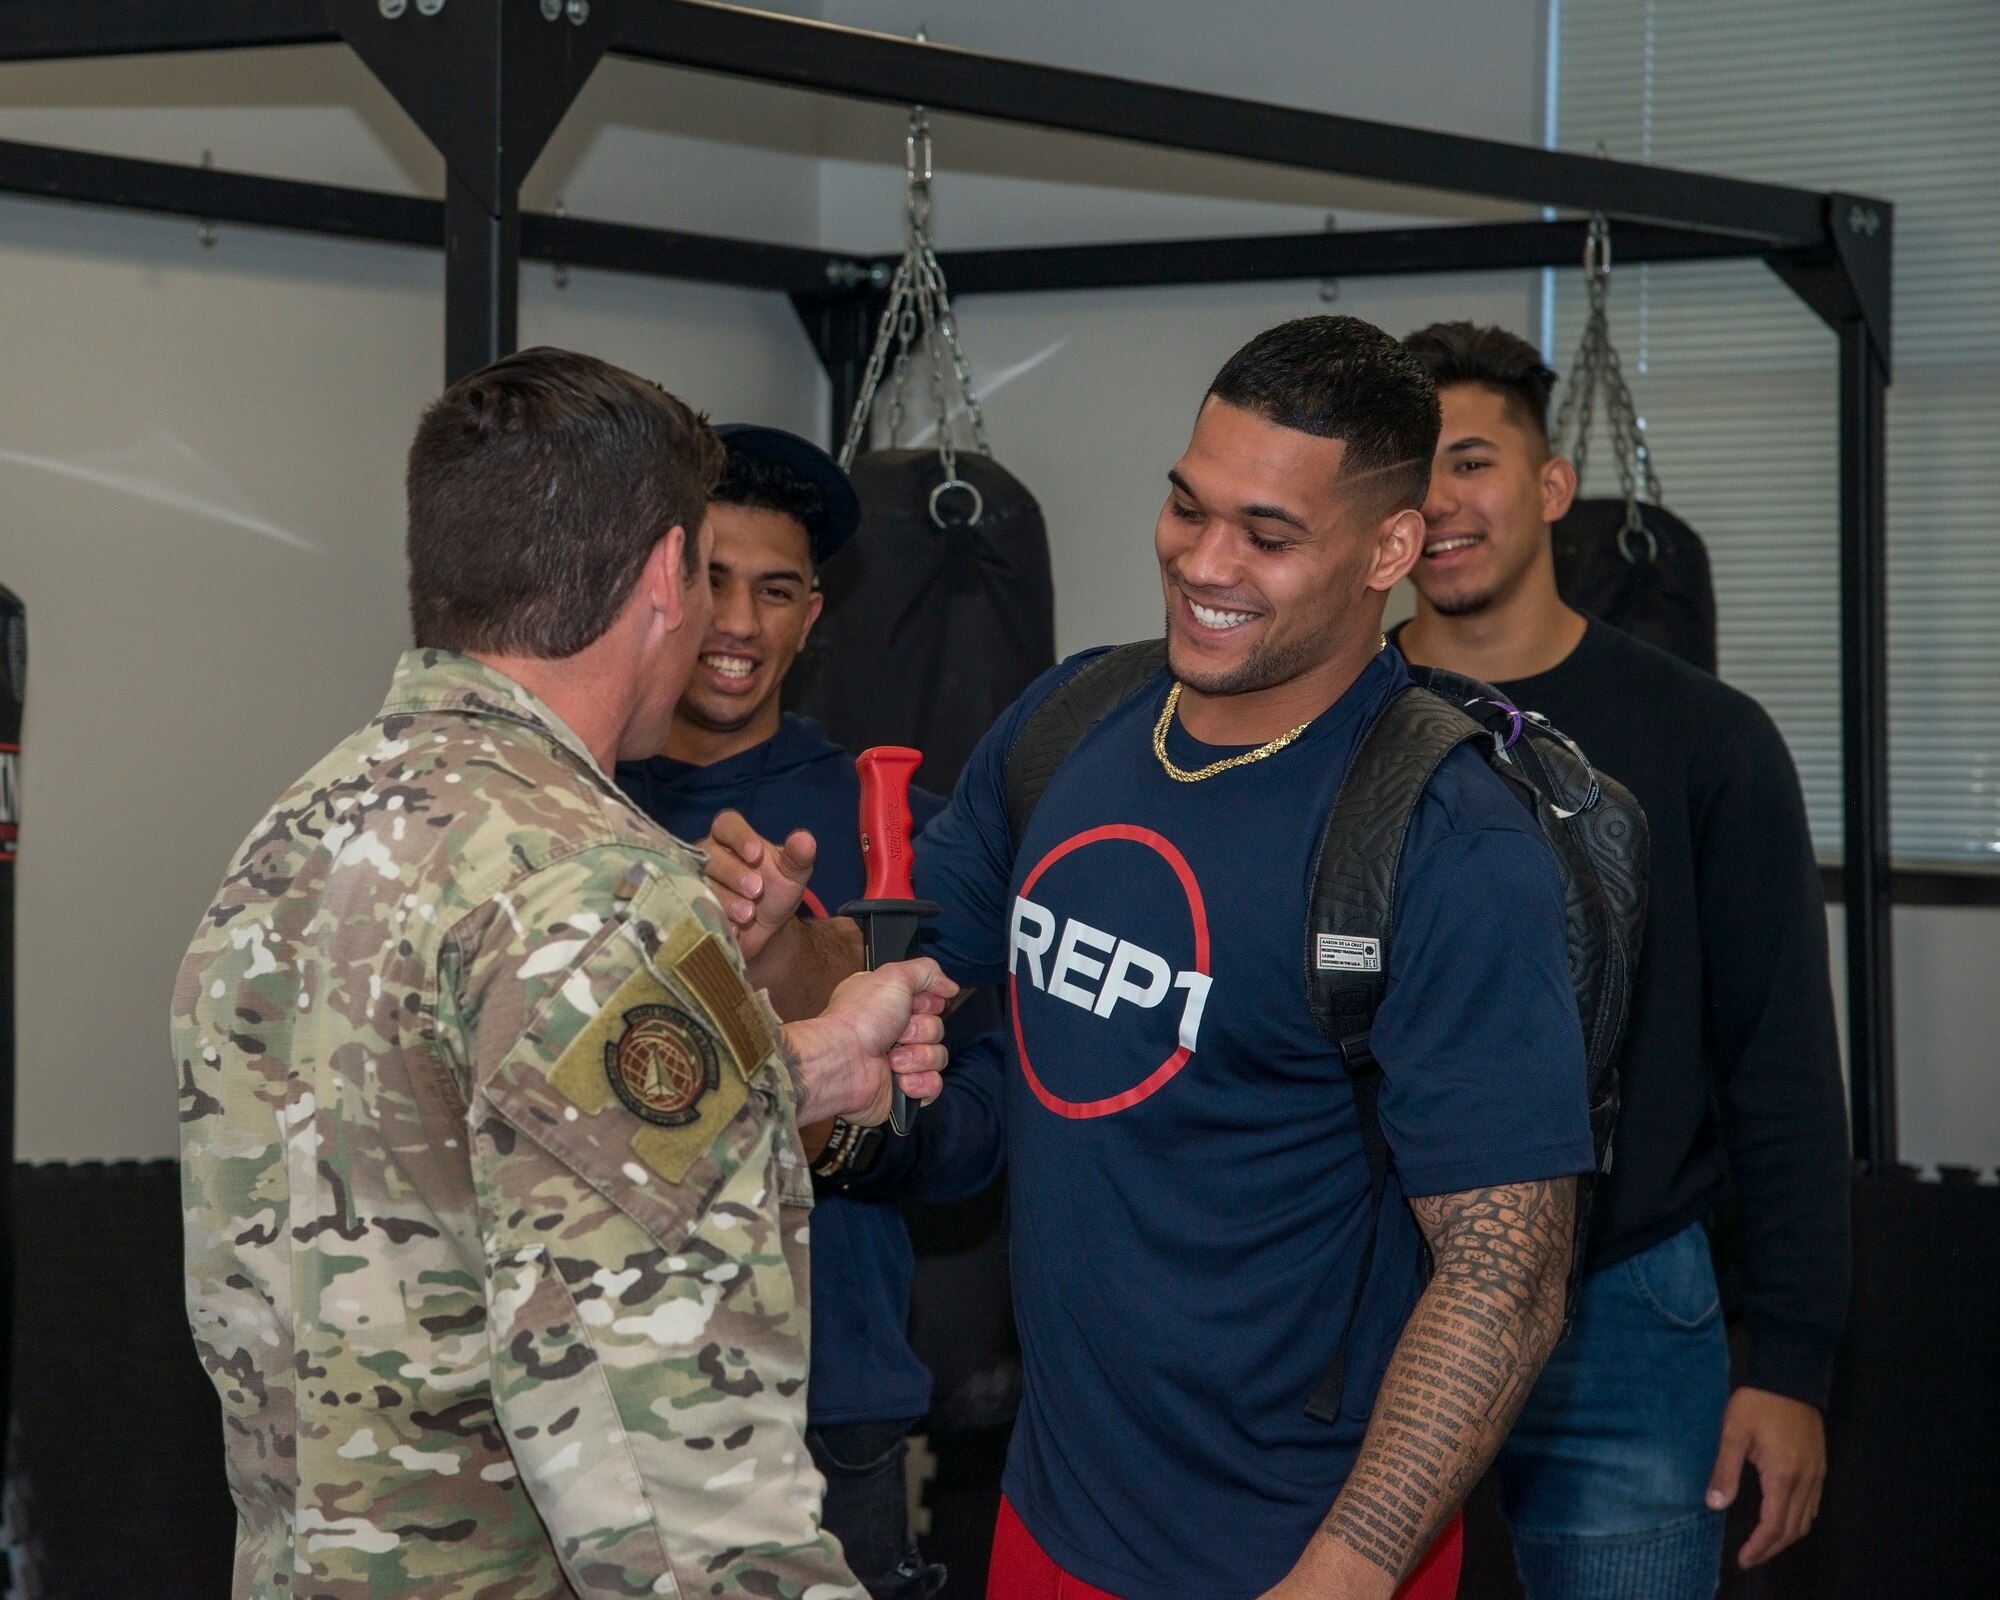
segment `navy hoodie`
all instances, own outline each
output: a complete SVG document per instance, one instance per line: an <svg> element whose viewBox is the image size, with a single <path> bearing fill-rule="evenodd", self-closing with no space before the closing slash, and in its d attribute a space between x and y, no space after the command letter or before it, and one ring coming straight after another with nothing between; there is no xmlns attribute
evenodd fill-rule
<svg viewBox="0 0 2000 1600"><path fill-rule="evenodd" d="M907 1337L913 1252L897 1201L947 1202L979 1193L997 1178L1003 1162L1001 1121L1002 1061L999 1033L980 1030L980 996L952 1018L953 1063L941 1098L923 1111L909 1139L889 1138L873 1172L839 1187L818 1179L811 1228L812 1339L808 1413L812 1426L915 1420L929 1408L931 1377L911 1348ZM862 894L865 878L858 838L859 785L852 756L826 738L816 722L788 713L773 739L705 768L661 757L618 765L617 781L648 815L682 840L701 841L719 811L737 809L765 837L779 839L800 827L813 834L819 848L807 905L812 914L828 915ZM944 807L941 797L913 787L910 805L917 830Z"/></svg>

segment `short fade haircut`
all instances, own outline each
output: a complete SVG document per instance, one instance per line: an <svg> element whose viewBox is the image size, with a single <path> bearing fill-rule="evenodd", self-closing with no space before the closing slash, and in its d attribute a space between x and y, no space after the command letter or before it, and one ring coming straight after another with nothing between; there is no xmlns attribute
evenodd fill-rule
<svg viewBox="0 0 2000 1600"><path fill-rule="evenodd" d="M1498 326L1479 326L1468 321L1438 322L1409 335L1403 347L1428 370L1439 391L1456 385L1475 384L1497 393L1522 425L1539 438L1545 447L1550 446L1549 405L1558 374L1544 362L1537 348L1518 335Z"/></svg>
<svg viewBox="0 0 2000 1600"><path fill-rule="evenodd" d="M827 521L826 499L820 488L787 464L731 445L727 447L727 465L711 498L715 503L778 513L797 522L806 532L809 565L814 561L814 547Z"/></svg>
<svg viewBox="0 0 2000 1600"><path fill-rule="evenodd" d="M456 382L424 415L410 452L407 472L409 593L414 640L419 647L554 659L571 657L603 635L628 599L651 550L675 525L687 530L684 571L693 578L697 538L724 458L720 442L703 417L656 385L594 357L543 347L505 358Z"/></svg>
<svg viewBox="0 0 2000 1600"><path fill-rule="evenodd" d="M1427 493L1442 420L1435 386L1424 369L1388 333L1355 317L1322 315L1293 320L1259 334L1227 361L1208 390L1209 397L1252 413L1276 425L1345 444L1341 478L1370 484L1370 505L1379 504L1383 514L1421 507Z"/></svg>

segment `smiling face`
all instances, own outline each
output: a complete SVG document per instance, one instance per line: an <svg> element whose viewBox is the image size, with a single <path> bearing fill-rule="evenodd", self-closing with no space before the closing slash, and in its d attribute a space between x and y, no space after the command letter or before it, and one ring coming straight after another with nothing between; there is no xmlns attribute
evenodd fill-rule
<svg viewBox="0 0 2000 1600"><path fill-rule="evenodd" d="M820 614L823 598L813 590L809 538L797 519L778 511L715 502L709 511L714 547L707 567L714 612L677 716L707 735L742 736L729 742L745 749L778 731L782 682Z"/></svg>
<svg viewBox="0 0 2000 1600"><path fill-rule="evenodd" d="M696 668L699 649L710 625L711 597L703 575L712 542L710 519L706 519L691 539L683 528L675 528L652 553L617 625L635 628L638 656L631 682L637 695L619 735L615 752L617 759L639 759L658 752L675 724L678 700Z"/></svg>
<svg viewBox="0 0 2000 1600"><path fill-rule="evenodd" d="M1344 443L1282 426L1212 397L1203 406L1187 450L1169 474L1170 490L1154 536L1167 608L1169 666L1185 686L1206 695L1240 695L1277 687L1374 649L1384 596L1415 558L1419 520L1413 511L1382 510L1379 496L1343 482Z"/></svg>
<svg viewBox="0 0 2000 1600"><path fill-rule="evenodd" d="M1551 455L1545 439L1502 392L1479 383L1460 383L1440 391L1443 426L1424 509L1424 550L1411 575L1422 600L1445 617L1471 616L1489 610L1518 594L1547 556L1547 527L1567 512L1576 484L1569 462Z"/></svg>

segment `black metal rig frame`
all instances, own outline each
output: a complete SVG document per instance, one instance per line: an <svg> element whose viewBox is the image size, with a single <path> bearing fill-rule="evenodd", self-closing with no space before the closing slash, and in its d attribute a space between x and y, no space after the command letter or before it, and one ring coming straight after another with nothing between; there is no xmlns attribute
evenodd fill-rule
<svg viewBox="0 0 2000 1600"><path fill-rule="evenodd" d="M437 201L0 141L0 192L445 250L445 374L454 378L514 349L522 259L776 291L788 294L831 378L836 431L858 390L891 257L857 258L812 249L520 212L520 183L605 53L803 89L1447 192L1609 216L1620 263L1761 257L1838 336L1844 863L1852 1129L1857 1159L1874 1171L1896 1166L1886 692L1884 426L1890 359L1892 207L1879 199L1748 182L1294 109L1049 66L698 0L100 0L0 0L0 62L344 43L378 76L446 160L447 194ZM1586 222L1558 221L970 251L942 256L956 295L1573 266L1581 260Z"/></svg>

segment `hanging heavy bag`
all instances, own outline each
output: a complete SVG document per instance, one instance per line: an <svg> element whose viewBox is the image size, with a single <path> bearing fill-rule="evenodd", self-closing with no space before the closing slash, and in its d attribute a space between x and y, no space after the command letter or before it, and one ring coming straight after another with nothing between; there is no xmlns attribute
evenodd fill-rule
<svg viewBox="0 0 2000 1600"><path fill-rule="evenodd" d="M787 698L850 750L891 743L924 751L921 782L938 791L953 788L978 739L1034 678L1054 664L1053 590L1042 510L1020 482L995 462L930 233L931 148L928 121L920 108L912 113L906 145L906 250L891 283L841 454L862 505L858 533L819 575L827 602L810 650L790 675ZM1009 1423L1021 1394L1020 1354L1013 1324L1001 1194L997 1190L963 1203L905 1208L915 1253L910 1328L911 1345L934 1377L927 1425L943 1482L976 1483L986 1471L981 1431ZM928 449L899 447L917 358L926 366L937 439ZM886 376L889 395L888 449L863 453ZM998 1484L972 1514L974 1545L990 1530L998 1500ZM960 423L970 434L970 452L960 453ZM939 1526L932 1532L951 1545L951 1530Z"/></svg>
<svg viewBox="0 0 2000 1600"><path fill-rule="evenodd" d="M827 603L810 651L788 685L788 704L818 720L834 740L853 750L891 743L923 750L925 786L948 791L986 729L1054 659L1053 592L1045 528L1039 505L1019 481L995 463L939 261L931 245L931 141L922 108L912 113L906 144L906 249L890 285L839 460L851 473L863 510L859 532L821 576ZM935 449L899 449L916 358L927 366L936 433ZM889 391L888 450L863 454L886 373ZM956 435L961 417L970 435L971 453L962 455Z"/></svg>
<svg viewBox="0 0 2000 1600"><path fill-rule="evenodd" d="M21 816L20 757L25 702L27 643L24 602L10 590L0 586L0 1147L11 1174L15 1145L16 1061L16 864ZM12 1238L8 1191L0 1186L0 1297L0 1365L0 1419L8 1418L11 1375Z"/></svg>
<svg viewBox="0 0 2000 1600"><path fill-rule="evenodd" d="M1033 497L1004 467L984 456L959 457L956 477L976 494L982 510L976 522L958 521L951 508L971 509L972 496L957 488L941 499L942 521L931 516L932 493L944 480L935 449L874 451L855 460L850 473L863 510L859 532L820 574L827 606L814 635L815 650L792 677L797 708L818 720L835 741L854 751L877 745L901 745L923 750L925 786L948 793L984 731L1054 659L1052 579L1042 512Z"/></svg>
<svg viewBox="0 0 2000 1600"><path fill-rule="evenodd" d="M1717 672L1716 607L1709 557L1700 536L1675 514L1656 504L1638 503L1638 533L1627 531L1628 502L1614 499L1579 499L1552 529L1556 580L1563 602L1711 673Z"/></svg>
<svg viewBox="0 0 2000 1600"><path fill-rule="evenodd" d="M1567 604L1713 674L1717 669L1717 614L1710 560L1699 534L1660 504L1661 488L1609 328L1610 234L1607 220L1600 213L1592 218L1583 262L1590 309L1554 429L1555 448L1568 451L1581 485L1586 469L1593 414L1601 390L1623 497L1577 500L1552 532L1557 589Z"/></svg>

